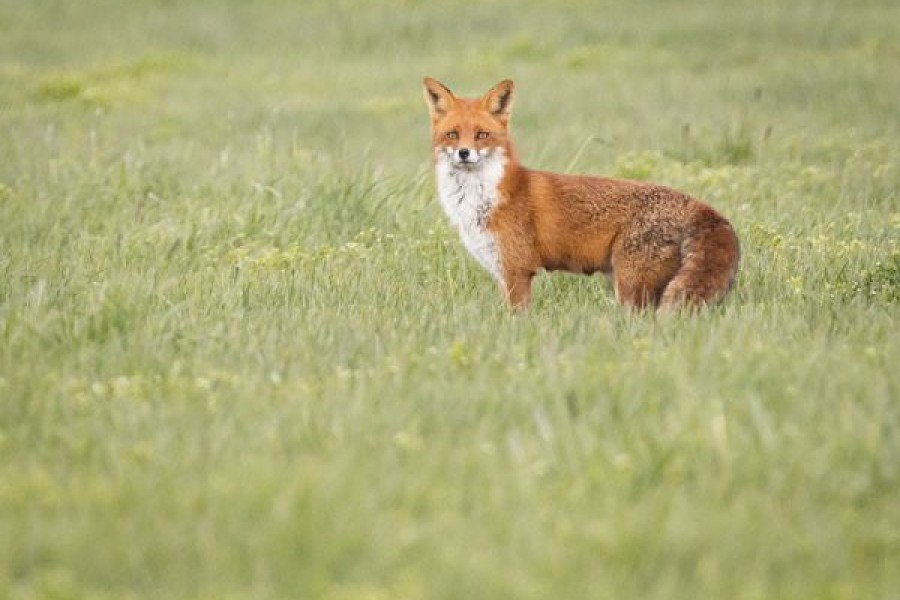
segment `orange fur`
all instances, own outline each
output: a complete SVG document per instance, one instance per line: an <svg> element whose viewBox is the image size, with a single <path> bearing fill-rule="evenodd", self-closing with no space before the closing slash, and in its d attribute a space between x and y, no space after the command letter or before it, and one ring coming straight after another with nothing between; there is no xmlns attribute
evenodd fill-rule
<svg viewBox="0 0 900 600"><path fill-rule="evenodd" d="M733 285L739 262L739 242L729 222L709 206L681 192L649 183L601 177L568 175L529 169L519 163L509 133L509 118L513 97L513 83L506 79L479 99L460 99L434 79L424 79L426 101L430 109L435 162L446 152L461 148L488 153L498 148L505 159L495 201L487 214L486 229L495 239L501 268L501 286L510 305L524 309L530 302L532 278L541 270L561 270L589 274L599 271L612 277L618 302L627 307L673 309L701 307L721 300Z"/></svg>

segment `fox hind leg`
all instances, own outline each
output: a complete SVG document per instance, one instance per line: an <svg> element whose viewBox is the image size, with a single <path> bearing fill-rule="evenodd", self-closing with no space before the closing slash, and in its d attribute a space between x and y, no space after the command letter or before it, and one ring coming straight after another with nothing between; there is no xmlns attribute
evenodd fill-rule
<svg viewBox="0 0 900 600"><path fill-rule="evenodd" d="M626 240L613 250L612 275L617 300L621 305L634 309L655 308L659 303L663 290L678 270L680 259L678 247L673 244L658 244L648 247L641 244L629 244Z"/></svg>
<svg viewBox="0 0 900 600"><path fill-rule="evenodd" d="M683 245L681 266L665 287L659 301L659 309L672 311L686 308L691 309L698 308L718 302L726 295L734 283L739 261L739 244L733 229L724 219L718 220L710 219L703 227L699 227L693 236L685 241Z"/></svg>

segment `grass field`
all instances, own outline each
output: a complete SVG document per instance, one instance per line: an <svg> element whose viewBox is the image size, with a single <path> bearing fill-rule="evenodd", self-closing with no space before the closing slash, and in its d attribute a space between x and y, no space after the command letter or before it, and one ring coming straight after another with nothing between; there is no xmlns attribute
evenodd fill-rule
<svg viewBox="0 0 900 600"><path fill-rule="evenodd" d="M473 2L101 1L0 2L0 599L650 599L900 599L900 3L883 1ZM467 255L438 207L430 167L428 121L419 83L428 74L465 94L479 94L505 76L518 82L513 129L526 166L648 179L683 189L708 201L733 221L744 248L740 281L725 304L694 318L622 314L604 278L541 275L529 314L510 315L489 276Z"/></svg>

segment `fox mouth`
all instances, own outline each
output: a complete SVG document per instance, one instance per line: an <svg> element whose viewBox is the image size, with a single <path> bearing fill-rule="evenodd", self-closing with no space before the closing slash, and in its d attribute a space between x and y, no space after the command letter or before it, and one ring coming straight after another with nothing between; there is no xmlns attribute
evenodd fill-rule
<svg viewBox="0 0 900 600"><path fill-rule="evenodd" d="M476 152L472 152L465 156L454 155L451 159L451 162L454 168L467 171L473 171L480 168L483 163L483 157Z"/></svg>
<svg viewBox="0 0 900 600"><path fill-rule="evenodd" d="M467 171L473 171L481 167L481 160L476 161L465 159L467 160L461 160L455 161L455 168Z"/></svg>

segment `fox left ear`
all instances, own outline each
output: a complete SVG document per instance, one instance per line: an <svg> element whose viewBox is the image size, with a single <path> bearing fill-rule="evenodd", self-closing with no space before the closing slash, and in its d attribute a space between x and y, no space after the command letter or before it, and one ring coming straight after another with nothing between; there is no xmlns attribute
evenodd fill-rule
<svg viewBox="0 0 900 600"><path fill-rule="evenodd" d="M507 79L497 84L493 87L482 97L481 102L490 113L496 116L505 122L509 119L514 95L514 84L512 80Z"/></svg>

